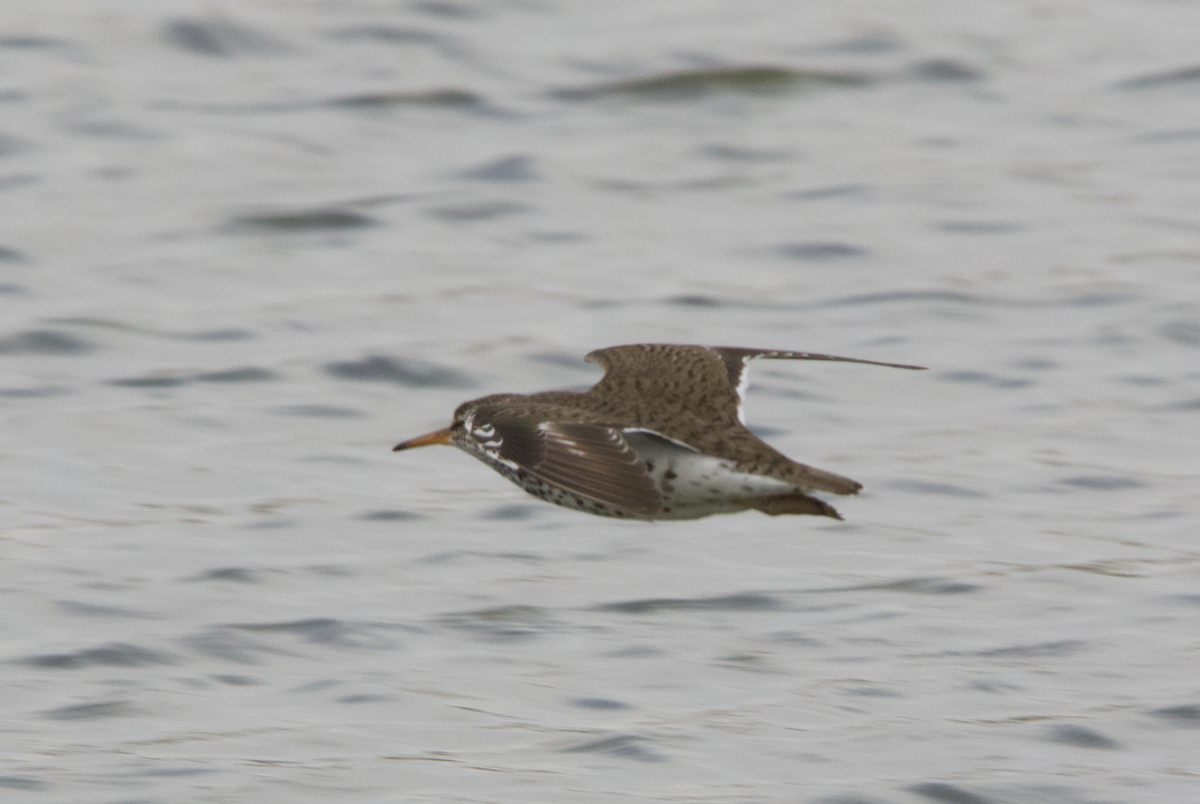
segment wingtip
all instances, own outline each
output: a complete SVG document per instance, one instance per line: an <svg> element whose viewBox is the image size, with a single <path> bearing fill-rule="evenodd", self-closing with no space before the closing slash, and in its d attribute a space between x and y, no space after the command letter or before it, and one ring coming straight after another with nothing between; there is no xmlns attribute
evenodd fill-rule
<svg viewBox="0 0 1200 804"><path fill-rule="evenodd" d="M861 360L847 360L847 362L858 362L872 365L876 365L886 367L891 367L909 370L928 370L928 367L908 364L899 364L879 361Z"/></svg>

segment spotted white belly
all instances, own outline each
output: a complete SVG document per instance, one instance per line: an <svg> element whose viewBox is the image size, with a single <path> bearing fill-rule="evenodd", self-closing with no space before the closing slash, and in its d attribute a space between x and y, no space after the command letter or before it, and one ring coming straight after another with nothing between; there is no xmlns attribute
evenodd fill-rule
<svg viewBox="0 0 1200 804"><path fill-rule="evenodd" d="M647 464L652 478L661 491L663 498L663 512L654 518L680 520L695 519L718 513L732 513L747 510L746 500L792 493L798 490L796 486L785 482L740 471L728 460L705 455L657 436L627 430L623 437Z"/></svg>

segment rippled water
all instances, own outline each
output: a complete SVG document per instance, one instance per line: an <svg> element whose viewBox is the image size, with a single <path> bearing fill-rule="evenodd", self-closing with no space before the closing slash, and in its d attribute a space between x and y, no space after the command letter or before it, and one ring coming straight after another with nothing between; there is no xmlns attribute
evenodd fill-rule
<svg viewBox="0 0 1200 804"><path fill-rule="evenodd" d="M1200 568L1197 445L1200 441L1200 102L1196 2L983 3L645 2L184 3L8 0L0 17L0 404L4 410L0 507L5 800L81 802L273 801L794 801L809 804L1095 804L1191 801L1200 773ZM590 349L641 340L800 349L931 366L923 373L841 364L758 363L747 408L752 425L789 456L864 482L863 495L837 501L847 522L748 514L661 525L601 520L539 503L456 449L390 454L394 442L445 425L458 402L484 393L586 387L599 373L580 359Z"/></svg>

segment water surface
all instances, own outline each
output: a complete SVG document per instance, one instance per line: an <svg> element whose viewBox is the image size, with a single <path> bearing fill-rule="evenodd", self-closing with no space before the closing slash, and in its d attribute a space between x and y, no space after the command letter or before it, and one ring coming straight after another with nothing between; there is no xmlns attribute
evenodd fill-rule
<svg viewBox="0 0 1200 804"><path fill-rule="evenodd" d="M1196 444L1200 442L1200 165L1195 3L892 3L474 2L231 4L9 0L0 16L0 396L4 412L0 505L5 801L805 802L809 804L1175 804L1195 797L1200 690L1195 661L1200 610ZM393 443L445 425L458 402L487 393L587 387L599 373L580 358L595 347L645 341L800 349L932 367L921 373L847 364L758 363L747 406L750 422L785 454L865 483L861 496L837 501L845 522L748 514L661 525L602 520L540 503L455 449L390 454Z"/></svg>

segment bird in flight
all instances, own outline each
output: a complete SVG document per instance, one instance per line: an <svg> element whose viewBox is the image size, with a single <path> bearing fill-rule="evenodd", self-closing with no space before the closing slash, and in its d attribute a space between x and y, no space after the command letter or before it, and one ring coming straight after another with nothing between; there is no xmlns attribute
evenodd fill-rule
<svg viewBox="0 0 1200 804"><path fill-rule="evenodd" d="M788 459L745 428L742 402L750 361L760 359L816 360L858 363L912 369L924 367L792 351L668 344L631 344L595 350L584 357L606 372L599 382L585 392L550 391L531 394L495 394L461 404L449 427L397 444L395 451L436 444L451 444L473 455L534 496L558 505L601 516L647 520L686 520L753 509L770 515L805 514L841 518L837 510L811 493L856 494L862 487L856 481Z"/></svg>

